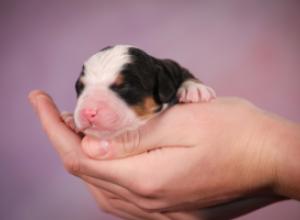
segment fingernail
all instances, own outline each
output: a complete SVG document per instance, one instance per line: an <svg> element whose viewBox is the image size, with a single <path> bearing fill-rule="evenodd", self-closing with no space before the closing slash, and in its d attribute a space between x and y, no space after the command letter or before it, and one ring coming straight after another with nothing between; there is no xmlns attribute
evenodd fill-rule
<svg viewBox="0 0 300 220"><path fill-rule="evenodd" d="M108 141L104 140L102 140L99 142L98 149L98 153L101 157L102 156L106 155L109 150L109 145Z"/></svg>
<svg viewBox="0 0 300 220"><path fill-rule="evenodd" d="M41 91L39 90L34 90L32 91L28 94L28 98L33 107L35 108L37 104L37 98L41 93Z"/></svg>
<svg viewBox="0 0 300 220"><path fill-rule="evenodd" d="M30 94L29 96L29 100L31 104L35 111L36 111L38 107L38 103L40 99L46 97L42 94L36 94L34 95Z"/></svg>
<svg viewBox="0 0 300 220"><path fill-rule="evenodd" d="M33 107L37 106L36 105L36 99L34 98L30 98L29 100Z"/></svg>
<svg viewBox="0 0 300 220"><path fill-rule="evenodd" d="M33 97L29 96L28 99L31 104L33 108L36 108L36 97Z"/></svg>
<svg viewBox="0 0 300 220"><path fill-rule="evenodd" d="M104 157L109 151L109 142L105 140L99 140L99 139L87 136L85 136L82 141L82 148L85 153L92 158L96 159L100 159Z"/></svg>
<svg viewBox="0 0 300 220"><path fill-rule="evenodd" d="M46 96L43 95L37 95L35 98L34 97L32 101L33 107L36 113L38 113L39 105L40 101Z"/></svg>

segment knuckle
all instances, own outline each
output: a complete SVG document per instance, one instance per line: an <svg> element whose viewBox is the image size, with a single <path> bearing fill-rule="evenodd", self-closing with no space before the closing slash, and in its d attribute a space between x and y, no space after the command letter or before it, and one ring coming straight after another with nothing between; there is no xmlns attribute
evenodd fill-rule
<svg viewBox="0 0 300 220"><path fill-rule="evenodd" d="M137 193L141 195L141 196L148 197L153 197L159 193L159 189L158 185L154 182L150 180L148 181L142 181L138 182L136 187Z"/></svg>
<svg viewBox="0 0 300 220"><path fill-rule="evenodd" d="M63 158L63 160L64 166L67 171L73 175L78 176L80 172L81 168L80 162L78 157L77 157L76 153L70 152L72 153L67 153Z"/></svg>
<svg viewBox="0 0 300 220"><path fill-rule="evenodd" d="M122 140L124 153L128 154L132 154L135 150L136 151L139 146L140 140L140 134L138 130L128 130L130 131L126 131L122 137Z"/></svg>

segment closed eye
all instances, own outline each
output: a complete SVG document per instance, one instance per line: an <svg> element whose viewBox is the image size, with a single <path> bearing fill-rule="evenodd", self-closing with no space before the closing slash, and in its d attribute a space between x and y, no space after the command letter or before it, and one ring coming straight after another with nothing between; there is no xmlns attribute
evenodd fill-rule
<svg viewBox="0 0 300 220"><path fill-rule="evenodd" d="M129 83L124 82L120 84L113 84L109 87L114 91L119 92L125 92L130 90L130 86Z"/></svg>
<svg viewBox="0 0 300 220"><path fill-rule="evenodd" d="M75 87L77 95L78 98L82 92L84 88L84 85L80 78L76 81Z"/></svg>

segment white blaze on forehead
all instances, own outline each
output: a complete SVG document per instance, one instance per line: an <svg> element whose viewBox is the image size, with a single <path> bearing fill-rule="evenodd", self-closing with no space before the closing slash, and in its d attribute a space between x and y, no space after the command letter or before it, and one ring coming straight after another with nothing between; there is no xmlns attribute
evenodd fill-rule
<svg viewBox="0 0 300 220"><path fill-rule="evenodd" d="M82 110L87 109L92 109L94 110L98 108L100 102L102 107L106 105L113 111L117 113L119 117L119 125L120 129L130 126L139 122L134 113L123 100L118 97L114 92L109 89L109 86L115 81L123 66L131 62L131 55L128 53L131 46L127 45L117 45L113 47L97 53L89 58L84 64L84 75L80 77L84 87L82 94L79 96L74 113L74 119L76 126L80 131L85 125L81 115ZM101 131L96 131L100 134L101 134Z"/></svg>
<svg viewBox="0 0 300 220"><path fill-rule="evenodd" d="M100 83L106 85L113 83L117 76L120 72L124 64L132 62L130 56L128 53L128 49L133 46L125 45L117 45L113 47L103 51L98 52L89 58L84 64L85 68L85 74L82 80L83 80L86 85L96 84Z"/></svg>

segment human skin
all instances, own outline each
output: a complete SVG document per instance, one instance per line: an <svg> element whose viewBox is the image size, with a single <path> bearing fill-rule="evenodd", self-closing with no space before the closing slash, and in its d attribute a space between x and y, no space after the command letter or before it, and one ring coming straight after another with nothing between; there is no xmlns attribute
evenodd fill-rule
<svg viewBox="0 0 300 220"><path fill-rule="evenodd" d="M132 131L105 144L105 150L99 150L100 141L87 137L81 141L80 137L65 125L59 116L59 112L49 97L40 92L32 92L30 98L38 114L44 129L61 157L67 170L83 179L89 186L96 199L101 206L114 204L114 208L110 208L110 212L128 219L176 219L176 215L185 215L185 219L200 219L209 216L208 209L218 213L218 209L207 208L212 206L216 207L225 203L232 208L233 217L238 203L233 201L240 198L243 203L246 212L280 199L281 196L296 199L300 199L299 180L299 148L299 125L287 121L257 108L247 101L235 98L218 98L210 103L178 105L161 114L136 131ZM205 210L201 213L188 212L187 210ZM115 158L126 156L126 158L116 160ZM289 178L292 174L295 178ZM220 210L225 206L219 206Z"/></svg>

